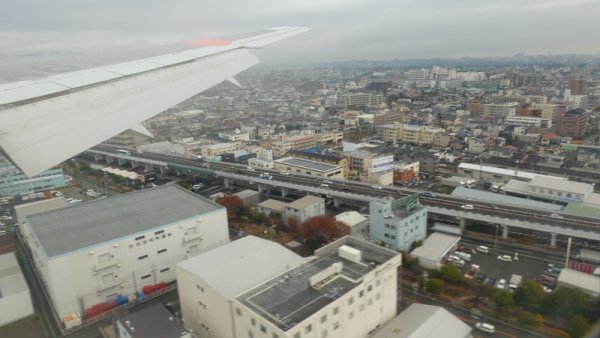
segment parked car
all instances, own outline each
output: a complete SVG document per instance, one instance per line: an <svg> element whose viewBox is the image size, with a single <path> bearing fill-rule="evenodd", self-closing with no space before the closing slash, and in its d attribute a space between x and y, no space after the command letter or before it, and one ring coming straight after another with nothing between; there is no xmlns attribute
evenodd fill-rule
<svg viewBox="0 0 600 338"><path fill-rule="evenodd" d="M565 218L564 217L558 214L554 213L553 212L550 216L552 218L561 219Z"/></svg>
<svg viewBox="0 0 600 338"><path fill-rule="evenodd" d="M489 253L489 248L487 246L481 245L476 247L476 250L482 253Z"/></svg>
<svg viewBox="0 0 600 338"><path fill-rule="evenodd" d="M475 328L478 330L491 334L495 333L495 328L493 325L486 323L478 322L475 324Z"/></svg>
<svg viewBox="0 0 600 338"><path fill-rule="evenodd" d="M287 171L281 171L280 174L286 176L290 175L289 174Z"/></svg>
<svg viewBox="0 0 600 338"><path fill-rule="evenodd" d="M506 262L512 262L512 257L509 255L500 255L496 258L499 260Z"/></svg>
<svg viewBox="0 0 600 338"><path fill-rule="evenodd" d="M475 207L471 204L465 204L461 206L462 209L467 210L473 210L474 208Z"/></svg>
<svg viewBox="0 0 600 338"><path fill-rule="evenodd" d="M506 288L506 281L505 279L502 279L498 280L495 286L497 288L502 290Z"/></svg>
<svg viewBox="0 0 600 338"><path fill-rule="evenodd" d="M484 282L485 278L486 280L486 275L482 274L480 276L479 274L476 278L476 281L480 283Z"/></svg>

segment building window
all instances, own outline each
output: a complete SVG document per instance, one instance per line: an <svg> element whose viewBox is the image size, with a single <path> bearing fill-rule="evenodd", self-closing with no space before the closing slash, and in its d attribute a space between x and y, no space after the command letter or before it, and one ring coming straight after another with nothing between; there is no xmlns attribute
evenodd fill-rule
<svg viewBox="0 0 600 338"><path fill-rule="evenodd" d="M360 304L359 308L359 312L362 312L363 311L365 306L363 305L365 304Z"/></svg>
<svg viewBox="0 0 600 338"><path fill-rule="evenodd" d="M322 331L322 333L321 337L324 338L328 336L328 332L326 328L325 330Z"/></svg>
<svg viewBox="0 0 600 338"><path fill-rule="evenodd" d="M360 290L362 291L359 291L359 298L362 298L364 295L364 290Z"/></svg>
<svg viewBox="0 0 600 338"><path fill-rule="evenodd" d="M338 321L334 323L333 328L335 330L337 330L340 326L340 325L339 321Z"/></svg>
<svg viewBox="0 0 600 338"><path fill-rule="evenodd" d="M160 272L162 273L170 270L170 268L166 267L168 268L161 269Z"/></svg>
<svg viewBox="0 0 600 338"><path fill-rule="evenodd" d="M156 252L159 254L167 251L166 247L165 249L162 249Z"/></svg>
<svg viewBox="0 0 600 338"><path fill-rule="evenodd" d="M266 328L263 324L260 324L260 330L264 333L266 333L267 329Z"/></svg>
<svg viewBox="0 0 600 338"><path fill-rule="evenodd" d="M142 260L147 258L149 256L147 255L142 255L144 256L140 256L139 255L138 260Z"/></svg>
<svg viewBox="0 0 600 338"><path fill-rule="evenodd" d="M369 286L368 284L367 290L368 292L372 291L372 284L370 284Z"/></svg>
<svg viewBox="0 0 600 338"><path fill-rule="evenodd" d="M135 237L136 242L137 240L141 240L145 238L145 236L137 236L139 237Z"/></svg>
<svg viewBox="0 0 600 338"><path fill-rule="evenodd" d="M273 333L272 336L272 338L279 338L279 335L275 333Z"/></svg>
<svg viewBox="0 0 600 338"><path fill-rule="evenodd" d="M354 311L350 311L348 315L348 319L352 319L354 316Z"/></svg>
<svg viewBox="0 0 600 338"><path fill-rule="evenodd" d="M248 330L248 337L250 338L254 338L254 335L252 331L250 330Z"/></svg>
<svg viewBox="0 0 600 338"><path fill-rule="evenodd" d="M242 314L241 309L237 308L236 309L236 313L238 316L242 316Z"/></svg>
<svg viewBox="0 0 600 338"><path fill-rule="evenodd" d="M156 231L155 234L156 235L158 235L164 233L164 230L158 230L160 231Z"/></svg>
<svg viewBox="0 0 600 338"><path fill-rule="evenodd" d="M336 315L339 313L339 307L336 306L333 310L333 314Z"/></svg>
<svg viewBox="0 0 600 338"><path fill-rule="evenodd" d="M396 239L396 236L395 235L391 235L391 239Z"/></svg>
<svg viewBox="0 0 600 338"><path fill-rule="evenodd" d="M389 234L385 233L384 236L385 238L389 238Z"/></svg>
<svg viewBox="0 0 600 338"><path fill-rule="evenodd" d="M151 274L148 274L141 277L142 281L144 279L146 279L151 277Z"/></svg>
<svg viewBox="0 0 600 338"><path fill-rule="evenodd" d="M251 325L254 326L256 325L256 322L254 318L251 318Z"/></svg>
<svg viewBox="0 0 600 338"><path fill-rule="evenodd" d="M305 333L307 333L307 334L311 332L312 332L312 324L311 326L310 324L306 326L305 329Z"/></svg>
<svg viewBox="0 0 600 338"><path fill-rule="evenodd" d="M353 296L352 298L351 296L348 300L348 305L349 305L353 304L354 300Z"/></svg>
<svg viewBox="0 0 600 338"><path fill-rule="evenodd" d="M301 335L299 332L294 334L294 338L300 338L301 336Z"/></svg>
<svg viewBox="0 0 600 338"><path fill-rule="evenodd" d="M322 317L321 315L321 319L320 322L323 323L327 321L327 315L323 315Z"/></svg>

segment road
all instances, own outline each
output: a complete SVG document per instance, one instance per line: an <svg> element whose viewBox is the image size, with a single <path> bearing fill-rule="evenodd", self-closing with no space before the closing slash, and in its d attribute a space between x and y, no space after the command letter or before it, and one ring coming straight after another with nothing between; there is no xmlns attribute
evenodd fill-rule
<svg viewBox="0 0 600 338"><path fill-rule="evenodd" d="M456 210L460 210L464 204L471 204L475 207L472 212L497 217L552 225L558 227L572 228L594 232L600 231L600 225L597 219L589 217L557 213L558 217L553 217L551 213L534 209L467 199L444 194L436 194L432 196L420 196L420 204ZM274 170L248 171L245 166L237 164L220 162L202 163L190 158L152 153L137 153L133 149L131 157L146 159L158 162L182 165L200 169L209 169L215 171L219 176L219 172L246 176L249 181L258 182L260 173L267 172L273 176L272 184L278 181L316 187L320 187L324 179L301 175L283 175L279 172ZM401 197L419 192L417 191L392 187L381 187L353 181L328 179L328 189L332 191L347 192L380 198L388 196ZM98 145L91 149L121 156L116 154L117 147L105 145Z"/></svg>

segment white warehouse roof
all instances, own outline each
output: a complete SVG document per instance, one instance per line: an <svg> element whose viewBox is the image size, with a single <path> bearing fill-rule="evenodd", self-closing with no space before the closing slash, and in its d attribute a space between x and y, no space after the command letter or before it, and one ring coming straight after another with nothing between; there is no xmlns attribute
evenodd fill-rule
<svg viewBox="0 0 600 338"><path fill-rule="evenodd" d="M412 304L398 316L393 319L371 338L428 338L433 337L456 338L464 338L471 337L472 328L458 318L442 307L422 304Z"/></svg>
<svg viewBox="0 0 600 338"><path fill-rule="evenodd" d="M558 278L558 282L559 286L574 287L578 288L585 292L593 297L597 297L600 296L600 277L571 269L565 268L561 272Z"/></svg>
<svg viewBox="0 0 600 338"><path fill-rule="evenodd" d="M232 299L244 292L258 285L303 263L305 259L281 245L255 236L247 236L245 237L178 263L177 268L185 270L197 276L208 284L225 298Z"/></svg>
<svg viewBox="0 0 600 338"><path fill-rule="evenodd" d="M423 243L423 245L413 250L410 255L414 257L421 258L433 261L439 261L442 257L448 253L448 251L456 245L460 239L460 237L454 236L438 233L432 233Z"/></svg>
<svg viewBox="0 0 600 338"><path fill-rule="evenodd" d="M527 180L531 180L536 177L544 177L556 179L561 179L560 177L545 175L538 174L529 172L510 169L506 169L476 164L466 163L460 163L458 167L459 169L477 171L481 171L505 176L509 176Z"/></svg>

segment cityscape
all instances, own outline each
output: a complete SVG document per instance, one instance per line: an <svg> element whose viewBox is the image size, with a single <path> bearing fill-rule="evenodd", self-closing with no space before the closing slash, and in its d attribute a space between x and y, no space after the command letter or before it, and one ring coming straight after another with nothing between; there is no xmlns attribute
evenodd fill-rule
<svg viewBox="0 0 600 338"><path fill-rule="evenodd" d="M323 42L333 32L315 18L316 26L283 26L217 39L206 39L144 50L126 59L112 59L105 55L80 64L74 51L71 66L59 66L51 52L40 52L17 66L0 65L0 337L147 338L345 338L600 337L600 52L539 49L540 53L482 53L438 52L415 54L363 55L364 51L348 51L348 59L322 45L323 59L295 54L304 47ZM530 9L559 11L564 5L536 0ZM43 67L29 64L36 58L51 57Z"/></svg>

